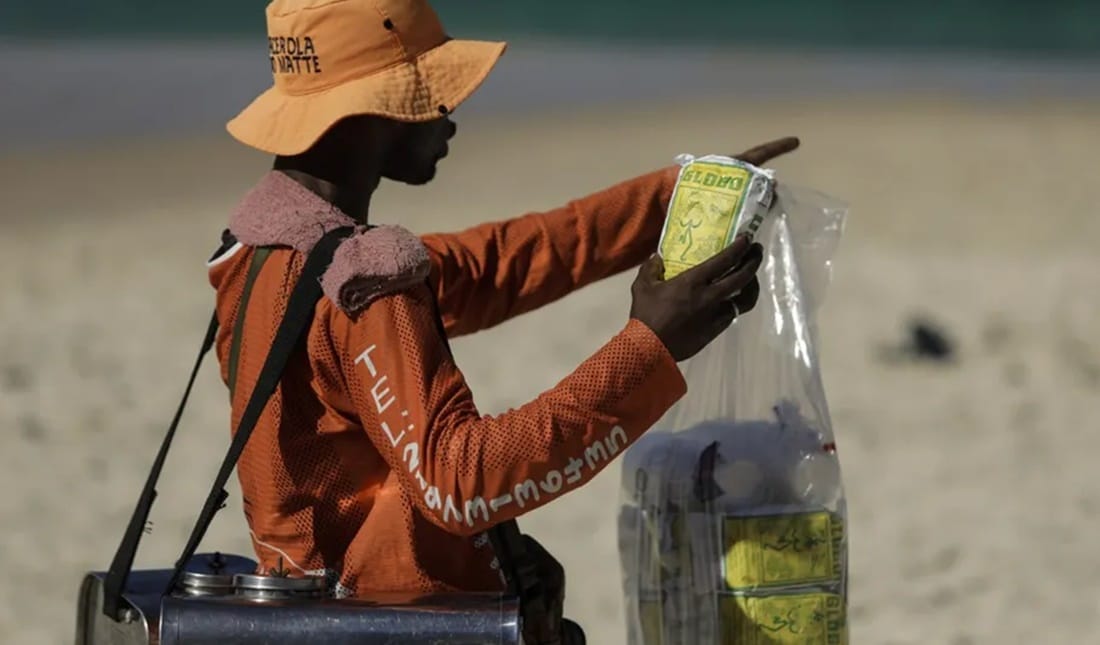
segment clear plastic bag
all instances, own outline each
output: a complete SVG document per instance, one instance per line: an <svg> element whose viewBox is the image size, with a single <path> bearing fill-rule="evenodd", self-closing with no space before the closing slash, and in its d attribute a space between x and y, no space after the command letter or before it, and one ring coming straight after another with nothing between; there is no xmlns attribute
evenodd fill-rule
<svg viewBox="0 0 1100 645"><path fill-rule="evenodd" d="M619 540L627 612L628 642L634 645L754 645L758 643L847 643L847 567L846 508L832 428L817 360L815 318L831 278L831 260L843 231L848 206L816 191L788 186L779 178L776 201L756 238L765 249L759 303L699 354L682 365L689 388L687 395L624 454Z"/></svg>

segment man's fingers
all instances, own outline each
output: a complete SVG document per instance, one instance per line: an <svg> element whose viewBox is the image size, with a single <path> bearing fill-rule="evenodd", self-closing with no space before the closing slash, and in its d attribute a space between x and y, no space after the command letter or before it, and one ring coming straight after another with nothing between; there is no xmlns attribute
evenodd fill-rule
<svg viewBox="0 0 1100 645"><path fill-rule="evenodd" d="M717 304L714 310L714 314L708 326L708 333L711 338L715 338L727 329L740 314L740 309L730 300L725 300Z"/></svg>
<svg viewBox="0 0 1100 645"><path fill-rule="evenodd" d="M727 300L736 293L743 290L753 280L763 260L762 247L758 244L753 244L743 260L734 271L715 280L709 288L710 292L717 298Z"/></svg>
<svg viewBox="0 0 1100 645"><path fill-rule="evenodd" d="M758 279L754 276L735 298L720 300L715 307L713 316L708 326L709 333L714 337L721 333L738 318L750 311L755 307L759 294L760 287Z"/></svg>
<svg viewBox="0 0 1100 645"><path fill-rule="evenodd" d="M729 328L736 318L732 310L728 312L723 311L721 315L717 317L711 322L707 331L707 336L712 340L716 338Z"/></svg>
<svg viewBox="0 0 1100 645"><path fill-rule="evenodd" d="M796 137L784 137L754 147L738 155L733 157L754 165L762 165L775 158L793 151L797 149L800 145L800 140Z"/></svg>
<svg viewBox="0 0 1100 645"><path fill-rule="evenodd" d="M755 306L758 300L760 292L760 284L758 278L754 275L750 281L733 300L733 304L737 307L737 311L739 315L751 311Z"/></svg>
<svg viewBox="0 0 1100 645"><path fill-rule="evenodd" d="M684 272L680 276L697 284L704 285L713 282L735 268L749 249L751 244L747 235L739 235L732 244L714 256Z"/></svg>

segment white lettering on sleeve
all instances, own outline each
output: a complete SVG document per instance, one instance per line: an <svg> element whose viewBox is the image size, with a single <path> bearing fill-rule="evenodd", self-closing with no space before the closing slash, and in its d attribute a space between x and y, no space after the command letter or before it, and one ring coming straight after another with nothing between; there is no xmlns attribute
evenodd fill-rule
<svg viewBox="0 0 1100 645"><path fill-rule="evenodd" d="M607 455L603 444L601 441L597 441L585 449L584 457L590 469L595 469L599 462L607 459Z"/></svg>
<svg viewBox="0 0 1100 645"><path fill-rule="evenodd" d="M378 348L375 344L369 347L355 359L355 363L365 363L372 378L377 377L377 370L370 358L370 354Z"/></svg>
<svg viewBox="0 0 1100 645"><path fill-rule="evenodd" d="M543 491L549 494L554 494L561 490L563 479L561 473L555 469L547 473L545 480L540 485Z"/></svg>
<svg viewBox="0 0 1100 645"><path fill-rule="evenodd" d="M391 444L391 447L396 447L403 437L404 437L405 433L403 430L395 439L387 423L384 421L380 423L381 427L389 440Z"/></svg>
<svg viewBox="0 0 1100 645"><path fill-rule="evenodd" d="M405 446L401 445L407 434L414 432L415 427L406 408L400 415L407 427L396 436L386 420L379 423L392 448L401 450L401 459L421 489L427 508L437 512L441 510L443 523L456 522L474 526L478 520L488 523L493 515L512 502L522 509L540 501L541 494L556 495L565 487L579 485L583 478L584 465L594 471L604 462L609 461L628 444L628 436L621 426L614 426L607 436L585 447L582 455L570 458L563 470L550 470L541 481L529 479L515 485L513 490L488 500L478 496L462 503L462 512L451 494L443 498L438 487L429 485L421 470L421 448L414 436ZM381 415L397 402L398 398L387 385L389 377L380 373L371 356L378 346L372 345L356 358L355 362L364 364L374 380L371 392L377 412Z"/></svg>
<svg viewBox="0 0 1100 645"><path fill-rule="evenodd" d="M480 513L484 522L489 522L489 511L485 501L482 497L478 496L465 502L465 516L467 524L472 527L474 524L474 519L476 514Z"/></svg>
<svg viewBox="0 0 1100 645"><path fill-rule="evenodd" d="M609 453L613 456L619 451L621 446L625 446L627 442L627 437L623 428L619 426L615 426L611 431L605 442ZM621 442L615 438L617 433L621 438Z"/></svg>
<svg viewBox="0 0 1100 645"><path fill-rule="evenodd" d="M452 515L454 520L459 522L463 521L461 517L451 495L447 495L445 499L443 510L443 518L444 522L449 522Z"/></svg>
<svg viewBox="0 0 1100 645"><path fill-rule="evenodd" d="M515 486L515 501L520 508L525 508L525 499L532 496L535 502L539 501L540 496L538 488L532 480L529 479Z"/></svg>
<svg viewBox="0 0 1100 645"><path fill-rule="evenodd" d="M579 459L570 458L569 462L565 469L566 479L566 483L571 485L577 482L581 479L581 469L584 465L585 462Z"/></svg>
<svg viewBox="0 0 1100 645"><path fill-rule="evenodd" d="M388 379L388 376L382 376L374 385L371 390L378 414L382 414L396 399L388 387L383 387ZM390 398L386 399L387 395Z"/></svg>
<svg viewBox="0 0 1100 645"><path fill-rule="evenodd" d="M425 494L425 501L428 508L434 510L439 510L442 506L439 489L434 486L429 486Z"/></svg>
<svg viewBox="0 0 1100 645"><path fill-rule="evenodd" d="M405 446L403 453L404 460L408 467L410 472L415 472L419 465L419 448L418 444L414 442L411 442Z"/></svg>

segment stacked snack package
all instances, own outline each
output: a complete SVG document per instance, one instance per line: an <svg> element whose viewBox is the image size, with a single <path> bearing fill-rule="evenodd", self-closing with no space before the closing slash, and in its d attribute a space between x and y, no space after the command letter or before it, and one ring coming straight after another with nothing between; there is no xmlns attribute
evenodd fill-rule
<svg viewBox="0 0 1100 645"><path fill-rule="evenodd" d="M758 274L762 290L755 309L737 320L723 335L682 366L689 386L687 395L648 433L625 453L619 533L629 638L631 645L750 645L780 643L848 643L846 507L833 434L817 362L815 316L829 281L832 257L843 229L847 206L823 194L777 182L774 173L725 157L710 156L697 159L685 155L660 246L668 278L708 258L745 230L764 246L764 261Z"/></svg>

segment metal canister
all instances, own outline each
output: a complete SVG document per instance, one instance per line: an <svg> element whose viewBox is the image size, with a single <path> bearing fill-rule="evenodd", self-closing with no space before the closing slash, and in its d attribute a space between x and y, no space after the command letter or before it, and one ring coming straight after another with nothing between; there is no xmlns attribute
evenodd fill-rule
<svg viewBox="0 0 1100 645"><path fill-rule="evenodd" d="M313 576L293 577L246 574L238 574L233 577L234 595L257 601L295 599L313 599L325 597L326 582L324 576Z"/></svg>
<svg viewBox="0 0 1100 645"><path fill-rule="evenodd" d="M218 553L198 554L191 559L180 577L178 592L184 596L193 597L202 597L232 595L234 586L234 575L255 570L255 562L243 557Z"/></svg>
<svg viewBox="0 0 1100 645"><path fill-rule="evenodd" d="M202 597L230 595L233 591L233 574L221 574L186 572L181 575L179 586L182 594L191 597Z"/></svg>

